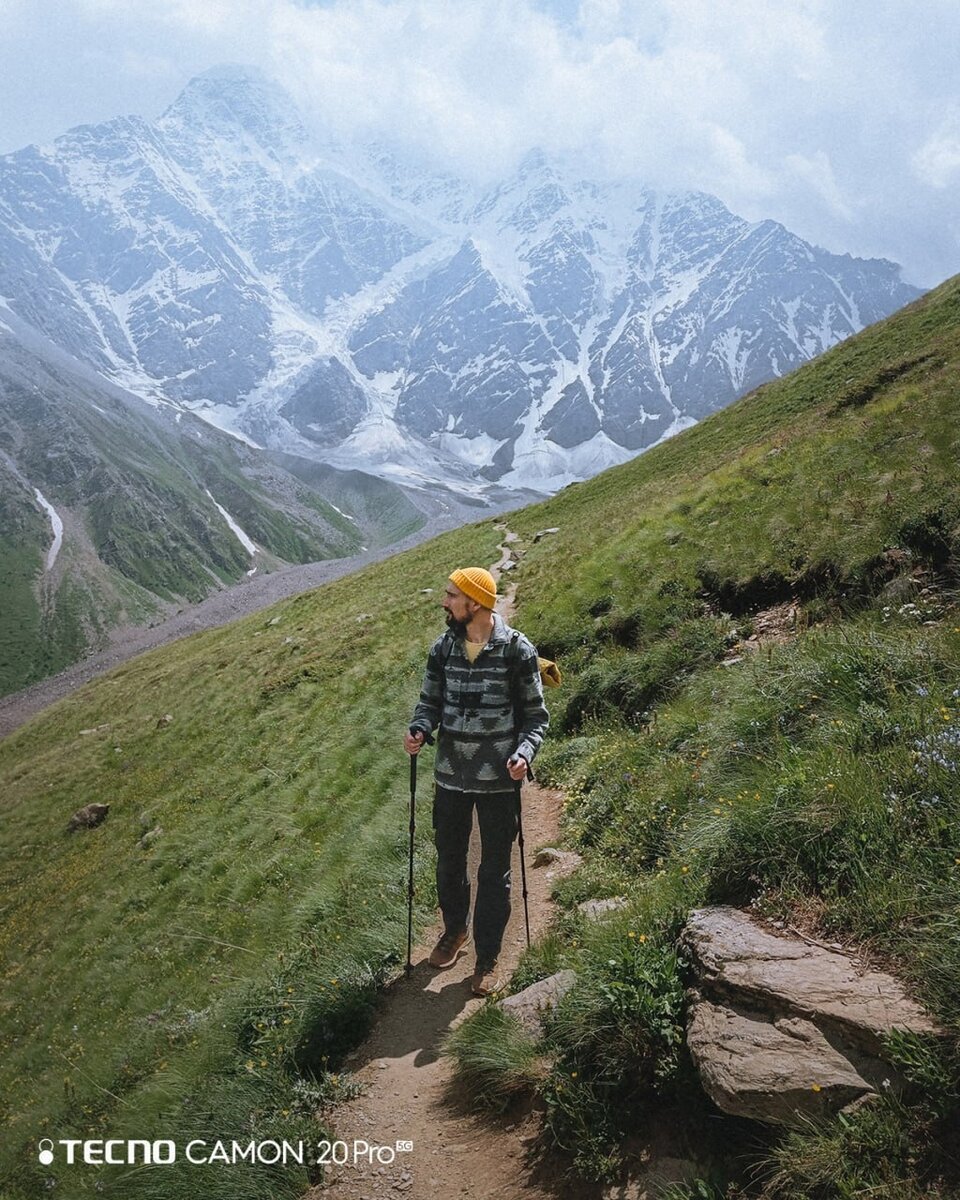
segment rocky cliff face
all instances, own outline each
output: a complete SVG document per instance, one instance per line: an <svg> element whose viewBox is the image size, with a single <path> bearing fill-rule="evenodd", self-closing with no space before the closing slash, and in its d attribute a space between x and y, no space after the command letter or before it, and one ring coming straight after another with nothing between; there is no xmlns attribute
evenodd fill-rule
<svg viewBox="0 0 960 1200"><path fill-rule="evenodd" d="M854 260L810 246L773 221L747 224L709 195L655 193L634 180L600 181L533 151L510 177L484 189L401 162L379 147L349 148L311 138L283 90L246 68L221 68L196 78L158 122L133 117L73 130L45 148L31 147L0 160L0 292L15 313L66 350L131 390L202 410L207 418L280 449L336 456L340 465L371 465L408 479L487 480L548 490L623 460L765 381L791 369L918 295L890 262Z"/></svg>

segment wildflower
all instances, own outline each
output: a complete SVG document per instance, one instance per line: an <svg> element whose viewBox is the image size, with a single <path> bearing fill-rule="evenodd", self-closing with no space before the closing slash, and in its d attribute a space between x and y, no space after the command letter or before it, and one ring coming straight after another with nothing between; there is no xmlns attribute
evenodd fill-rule
<svg viewBox="0 0 960 1200"><path fill-rule="evenodd" d="M627 936L632 939L636 937L635 931L631 930L629 930Z"/></svg>
<svg viewBox="0 0 960 1200"><path fill-rule="evenodd" d="M814 1083L810 1089L814 1092L819 1092L822 1090L821 1085Z"/></svg>

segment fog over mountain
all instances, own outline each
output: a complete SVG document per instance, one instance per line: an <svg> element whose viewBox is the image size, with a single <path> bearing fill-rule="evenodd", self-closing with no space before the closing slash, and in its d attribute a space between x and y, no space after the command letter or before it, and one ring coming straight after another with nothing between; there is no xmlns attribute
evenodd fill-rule
<svg viewBox="0 0 960 1200"><path fill-rule="evenodd" d="M418 486L442 479L464 493L483 494L489 483L548 491L624 460L774 376L783 374L918 295L891 262L832 254L808 244L774 221L746 222L704 193L662 193L625 173L620 180L590 178L574 160L533 152L496 185L482 188L400 159L388 148L308 135L289 95L252 69L225 66L196 77L157 122L128 117L72 130L46 148L31 147L0 159L0 293L8 309L70 354L133 392L159 403L186 407L260 445L375 471Z"/></svg>

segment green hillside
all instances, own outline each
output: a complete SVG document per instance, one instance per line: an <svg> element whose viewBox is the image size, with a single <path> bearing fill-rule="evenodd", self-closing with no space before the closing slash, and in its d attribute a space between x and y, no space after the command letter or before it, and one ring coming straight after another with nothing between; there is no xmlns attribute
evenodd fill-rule
<svg viewBox="0 0 960 1200"><path fill-rule="evenodd" d="M581 979L551 1031L549 1070L525 1074L522 1060L478 1070L494 1009L466 1026L457 1051L482 1093L538 1087L555 1136L588 1175L614 1174L621 1140L653 1109L678 1103L735 1153L695 1195L716 1197L739 1172L749 1193L789 1197L950 1195L955 1186L960 998L960 611L958 607L960 283L955 280L886 322L644 456L508 519L520 535L519 622L565 669L540 773L566 787L568 832L587 864L560 892L565 912L551 936L524 961L516 985L570 963ZM345 1086L338 1059L363 1033L378 984L399 962L405 942L406 761L398 741L416 695L426 648L440 626L439 592L453 564L494 562L499 533L485 520L243 621L134 660L0 742L3 818L0 834L0 1118L4 1198L93 1193L123 1197L296 1197L309 1180L298 1168L155 1170L40 1167L37 1137L307 1137L315 1110ZM913 984L952 1035L945 1043L899 1048L916 1092L820 1130L775 1137L715 1116L695 1097L680 1038L683 979L671 943L688 909L705 901L742 903L869 947ZM590 928L575 913L579 899L626 893L631 905L614 920ZM67 835L69 815L91 800L112 805L99 828ZM418 897L432 903L428 820L421 819ZM779 637L744 648L780 606Z"/></svg>
<svg viewBox="0 0 960 1200"><path fill-rule="evenodd" d="M363 547L386 544L422 526L424 518L397 486L367 476L252 449L190 414L152 406L106 382L36 337L30 346L0 331L0 695L15 691L78 660L88 648L100 649L116 625L141 623L180 604L200 602L215 588L242 580L252 565L262 572L284 565L353 555ZM64 544L54 570L43 570L52 529L33 491L38 488L66 522ZM255 561L228 526L221 505L260 549Z"/></svg>

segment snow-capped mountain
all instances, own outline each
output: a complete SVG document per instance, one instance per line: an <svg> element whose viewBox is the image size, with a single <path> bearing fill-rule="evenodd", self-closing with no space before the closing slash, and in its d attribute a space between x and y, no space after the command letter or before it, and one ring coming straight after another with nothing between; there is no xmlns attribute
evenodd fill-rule
<svg viewBox="0 0 960 1200"><path fill-rule="evenodd" d="M131 117L71 131L46 148L31 147L0 160L0 293L14 313L73 355L142 396L196 409L212 421L265 445L415 480L442 479L465 491L482 491L486 481L549 490L623 460L775 376L786 372L919 295L889 262L834 255L809 245L772 220L749 225L707 194L656 194L635 180L592 181L572 164L531 152L510 177L485 190L400 160L384 147L347 147L310 136L283 90L246 68L220 68L194 79L158 122Z"/></svg>

